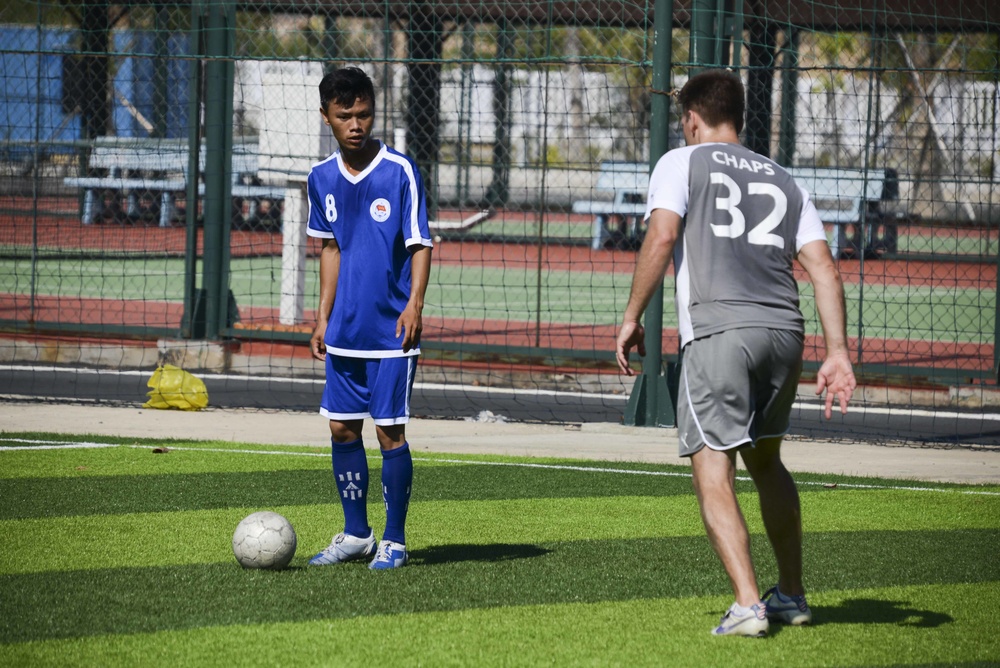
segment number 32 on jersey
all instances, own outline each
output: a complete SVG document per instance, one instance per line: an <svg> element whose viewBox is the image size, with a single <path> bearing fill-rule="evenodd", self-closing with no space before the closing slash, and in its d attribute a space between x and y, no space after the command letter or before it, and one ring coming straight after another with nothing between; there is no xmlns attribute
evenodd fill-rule
<svg viewBox="0 0 1000 668"><path fill-rule="evenodd" d="M747 233L747 242L756 245L770 245L784 249L784 241L781 236L771 233L782 221L787 211L787 196L776 184L764 182L749 182L747 186L747 195L765 195L771 198L773 205L769 213ZM710 172L710 182L725 187L727 195L715 199L716 208L727 213L731 222L727 224L710 224L713 234L718 237L735 239L743 235L746 230L746 218L739 206L744 196L738 184L729 176L722 172Z"/></svg>

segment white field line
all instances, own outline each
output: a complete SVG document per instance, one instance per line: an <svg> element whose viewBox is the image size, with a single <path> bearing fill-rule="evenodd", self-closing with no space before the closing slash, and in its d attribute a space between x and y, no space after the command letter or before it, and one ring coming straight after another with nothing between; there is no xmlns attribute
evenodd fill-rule
<svg viewBox="0 0 1000 668"><path fill-rule="evenodd" d="M108 448L119 447L118 444L99 443L91 442L75 442L67 443L29 439L9 438L0 438L0 442L8 442L29 444L27 447L23 446L0 446L0 451L52 450L59 449L77 449Z"/></svg>
<svg viewBox="0 0 1000 668"><path fill-rule="evenodd" d="M413 457L414 461L463 465L498 466L588 472L691 478L691 473L664 471L652 471L586 466L508 462L498 462L474 460L428 458ZM885 485L800 481L796 481L797 485L860 489L948 493L954 493L967 495L1000 496L1000 492L896 485ZM0 439L4 441L19 442L35 444L18 447L0 447L0 451L85 448L102 447L127 447L135 449L149 449L149 445L134 445L120 446L116 444L105 444L81 442L31 441L20 439ZM289 451L212 448L205 448L164 446L167 450L240 454L314 457L328 458L330 454L322 453ZM752 482L751 477L737 475L736 480ZM369 456L369 459L378 460L378 456Z"/></svg>
<svg viewBox="0 0 1000 668"><path fill-rule="evenodd" d="M545 396L586 398L626 402L629 396L622 394L576 392L536 389L523 389L436 383L414 383L414 389L515 396ZM888 415L963 420L1000 422L1000 413L967 413L951 411L910 408L860 405L853 409L867 414ZM0 370L21 371L43 371L79 374L132 376L148 377L152 371L79 368L69 369L65 367L26 365L0 365ZM202 374L203 378L227 380L242 380L250 382L301 384L323 386L325 380L317 378L293 378L236 374L212 374ZM799 402L793 404L793 409L822 411L825 407L819 402ZM55 402L62 401L65 397L8 396L12 398L42 400Z"/></svg>

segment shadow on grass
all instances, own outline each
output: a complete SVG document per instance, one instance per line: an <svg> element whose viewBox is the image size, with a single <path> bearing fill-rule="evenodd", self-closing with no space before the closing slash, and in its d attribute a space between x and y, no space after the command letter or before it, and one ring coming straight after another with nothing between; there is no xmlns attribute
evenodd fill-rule
<svg viewBox="0 0 1000 668"><path fill-rule="evenodd" d="M551 551L533 544L495 544L483 545L461 544L431 546L413 551L410 555L411 562L427 565L468 561L497 562L538 557L547 554Z"/></svg>
<svg viewBox="0 0 1000 668"><path fill-rule="evenodd" d="M948 614L909 607L909 602L868 599L848 599L836 607L814 607L815 625L864 623L871 624L891 624L927 628L935 628L941 625L954 622L954 618Z"/></svg>

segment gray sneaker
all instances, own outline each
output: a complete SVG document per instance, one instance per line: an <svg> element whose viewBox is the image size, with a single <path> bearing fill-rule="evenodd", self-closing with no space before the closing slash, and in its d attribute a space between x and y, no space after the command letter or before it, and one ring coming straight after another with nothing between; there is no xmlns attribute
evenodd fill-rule
<svg viewBox="0 0 1000 668"><path fill-rule="evenodd" d="M318 566L329 565L370 558L376 551L376 542L373 531L367 538L361 538L342 532L334 536L329 546L314 556L309 561L309 565Z"/></svg>
<svg viewBox="0 0 1000 668"><path fill-rule="evenodd" d="M712 631L712 635L733 635L753 637L766 637L769 625L765 610L764 602L755 604L741 613L737 612L738 604L734 603L721 619L719 626Z"/></svg>
<svg viewBox="0 0 1000 668"><path fill-rule="evenodd" d="M789 625L799 625L810 624L812 620L812 614L804 595L792 596L787 596L781 593L776 585L767 591L762 598L766 611L766 615L769 620L779 621Z"/></svg>

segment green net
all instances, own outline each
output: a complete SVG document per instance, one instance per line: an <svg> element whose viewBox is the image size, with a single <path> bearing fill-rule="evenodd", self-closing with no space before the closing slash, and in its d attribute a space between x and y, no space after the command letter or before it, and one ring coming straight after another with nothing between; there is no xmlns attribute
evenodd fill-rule
<svg viewBox="0 0 1000 668"><path fill-rule="evenodd" d="M645 187L656 129L671 149L683 144L675 109L653 102L683 84L692 69L712 64L736 68L748 88L745 144L792 170L816 198L845 281L852 353L866 389L860 404L978 410L996 394L997 234L999 19L989 0L960 3L780 3L763 0L724 10L698 2L401 2L397 1L188 3L14 2L0 8L0 253L0 322L6 359L150 369L151 355L238 377L305 380L322 378L322 365L309 359L307 345L318 299L317 242L304 235L303 182L311 166L336 148L318 113L318 81L329 68L350 63L367 71L376 87L376 135L415 159L427 184L435 258L424 316L423 355L415 398L423 414L450 416L506 411L519 420L620 420L632 382L616 373L613 341L642 239ZM802 276L807 381L825 352L808 282ZM672 275L665 278L663 353L670 362L678 352ZM868 425L881 437L920 441L925 431L914 421L880 431L873 410ZM655 11L672 12L665 59L656 57ZM314 389L272 401L275 407L313 408L318 395ZM653 86L655 72L665 73L666 91ZM105 394L127 400L131 387Z"/></svg>

